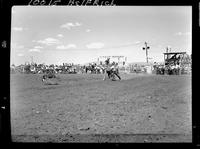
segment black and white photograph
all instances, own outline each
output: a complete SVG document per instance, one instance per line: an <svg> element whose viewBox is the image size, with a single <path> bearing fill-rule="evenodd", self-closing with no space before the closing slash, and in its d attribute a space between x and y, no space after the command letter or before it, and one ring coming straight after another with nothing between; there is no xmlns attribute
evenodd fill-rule
<svg viewBox="0 0 200 149"><path fill-rule="evenodd" d="M192 143L192 89L191 85L192 75L192 6L68 6L13 6L11 14L10 59L10 100L11 134L12 142L42 142L65 143L71 142L102 143L106 142L111 143L132 143L183 142Z"/></svg>

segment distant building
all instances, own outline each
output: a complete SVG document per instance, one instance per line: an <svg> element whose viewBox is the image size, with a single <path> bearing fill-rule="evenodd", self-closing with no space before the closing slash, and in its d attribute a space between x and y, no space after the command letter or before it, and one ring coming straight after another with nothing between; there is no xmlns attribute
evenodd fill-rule
<svg viewBox="0 0 200 149"><path fill-rule="evenodd" d="M104 64L106 59L110 58L110 63L115 62L116 64L117 62L119 66L125 66L127 63L127 57L123 56L100 56L97 61L98 64Z"/></svg>

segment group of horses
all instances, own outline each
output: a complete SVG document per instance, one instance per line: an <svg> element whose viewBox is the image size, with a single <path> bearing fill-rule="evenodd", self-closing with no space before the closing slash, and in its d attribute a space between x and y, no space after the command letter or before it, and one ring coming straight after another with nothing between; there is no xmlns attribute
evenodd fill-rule
<svg viewBox="0 0 200 149"><path fill-rule="evenodd" d="M102 65L91 64L87 66L82 66L81 69L82 69L82 73L85 73L83 72L87 73L96 74L100 74L105 72L105 67Z"/></svg>
<svg viewBox="0 0 200 149"><path fill-rule="evenodd" d="M100 73L104 74L104 78L103 79L104 81L107 75L107 78L113 81L117 80L116 79L116 75L121 81L121 79L119 75L119 70L117 69L113 69L112 66L114 65L110 64L112 65L100 66L98 66L94 64L94 65L85 66L81 69L85 70L85 73L88 73L90 71L91 74L100 74ZM43 82L48 79L57 78L56 74L54 70L48 69L50 70L46 70L42 77L42 80Z"/></svg>
<svg viewBox="0 0 200 149"><path fill-rule="evenodd" d="M83 65L82 70L86 71L84 72L86 73L90 72L92 74L104 74L104 81L106 77L106 75L107 75L109 79L113 80L114 82L116 79L116 75L121 81L121 77L119 75L119 69L117 65L118 65L118 64L114 62L110 64L109 63L107 64L102 65L98 65L94 63L95 64L91 64L88 66L84 66Z"/></svg>

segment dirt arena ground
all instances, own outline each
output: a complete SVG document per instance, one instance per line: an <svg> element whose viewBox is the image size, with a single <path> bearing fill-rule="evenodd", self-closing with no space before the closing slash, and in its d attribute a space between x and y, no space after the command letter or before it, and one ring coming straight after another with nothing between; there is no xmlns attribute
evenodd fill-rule
<svg viewBox="0 0 200 149"><path fill-rule="evenodd" d="M121 74L122 80L120 81L102 80L103 76L100 74L73 74L59 75L59 80L52 81L58 81L59 85L44 85L41 79L41 75L23 74L11 74L10 81L11 111L11 122L12 140L18 142L192 142L191 97L191 75L170 76L135 74Z"/></svg>

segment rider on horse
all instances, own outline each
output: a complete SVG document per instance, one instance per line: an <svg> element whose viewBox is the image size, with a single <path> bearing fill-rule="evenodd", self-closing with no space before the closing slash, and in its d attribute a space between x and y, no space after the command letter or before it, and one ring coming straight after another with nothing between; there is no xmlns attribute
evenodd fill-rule
<svg viewBox="0 0 200 149"><path fill-rule="evenodd" d="M103 80L107 79L106 78L106 73L108 76L109 79L110 77L110 73L111 75L110 70L110 65L109 67L110 63L110 58L108 58L105 62L104 72L104 76Z"/></svg>
<svg viewBox="0 0 200 149"><path fill-rule="evenodd" d="M56 76L54 70L50 69L47 69L45 73L42 77L42 81L44 81L49 78L56 78Z"/></svg>
<svg viewBox="0 0 200 149"><path fill-rule="evenodd" d="M119 70L118 63L113 62L112 66L111 67L111 73L113 76L113 78L116 78L114 76L116 75L120 81L121 79L121 77L119 75ZM112 79L114 80L116 79Z"/></svg>
<svg viewBox="0 0 200 149"><path fill-rule="evenodd" d="M115 74L119 79L120 81L121 79L121 77L119 75L118 68L118 64L113 62L114 63L110 64L110 58L108 58L105 62L106 66L105 67L105 71L103 80L107 79L106 78L106 74L107 74L109 79L111 78L114 82L115 79Z"/></svg>

